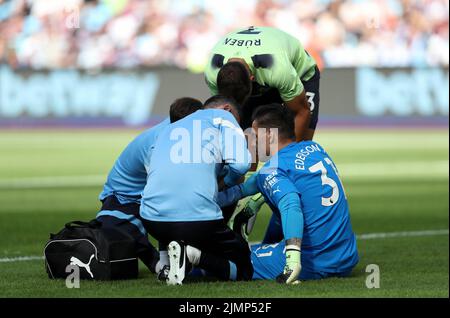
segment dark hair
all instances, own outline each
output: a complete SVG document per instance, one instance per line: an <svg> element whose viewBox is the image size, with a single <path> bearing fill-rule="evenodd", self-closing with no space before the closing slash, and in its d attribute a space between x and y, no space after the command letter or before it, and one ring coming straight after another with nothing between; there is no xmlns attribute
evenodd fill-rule
<svg viewBox="0 0 450 318"><path fill-rule="evenodd" d="M187 97L182 97L184 98L179 98L174 101L170 107L170 119L171 123L173 123L197 111L198 110L203 108L203 104L198 100L193 98Z"/></svg>
<svg viewBox="0 0 450 318"><path fill-rule="evenodd" d="M229 104L233 107L239 110L239 106L235 99L231 97L220 95L214 95L206 100L204 103L204 108L215 108L221 105L225 104Z"/></svg>
<svg viewBox="0 0 450 318"><path fill-rule="evenodd" d="M225 104L229 104L232 108L234 108L239 115L240 118L242 118L241 108L240 108L238 102L237 104L236 100L231 97L229 97L221 95L215 95L207 99L204 103L204 107L205 109L212 108L217 108L217 107Z"/></svg>
<svg viewBox="0 0 450 318"><path fill-rule="evenodd" d="M259 107L253 112L252 116L252 120L257 122L258 127L269 128L277 128L279 134L282 138L291 139L295 138L295 131L294 116L292 111L285 106L277 103L265 105Z"/></svg>
<svg viewBox="0 0 450 318"><path fill-rule="evenodd" d="M225 96L234 98L240 105L244 105L246 101L250 95L252 90L252 85L249 72L243 64L239 62L228 62L221 68L217 76L217 85L219 94Z"/></svg>

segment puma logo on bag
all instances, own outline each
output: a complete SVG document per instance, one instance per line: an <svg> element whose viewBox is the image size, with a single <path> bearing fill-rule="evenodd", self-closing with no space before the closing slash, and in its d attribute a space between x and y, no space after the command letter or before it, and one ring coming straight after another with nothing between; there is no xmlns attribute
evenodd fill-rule
<svg viewBox="0 0 450 318"><path fill-rule="evenodd" d="M90 269L90 264L93 258L94 258L94 254L92 254L90 258L88 263L86 264L81 261L77 258L73 256L70 259L70 265L75 265L81 268L85 268L88 273L89 273L92 278L94 278L94 277Z"/></svg>

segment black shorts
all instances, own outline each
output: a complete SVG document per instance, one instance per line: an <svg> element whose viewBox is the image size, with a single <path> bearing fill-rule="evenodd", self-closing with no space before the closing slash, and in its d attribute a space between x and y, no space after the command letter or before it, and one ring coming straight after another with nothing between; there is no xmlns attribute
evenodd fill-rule
<svg viewBox="0 0 450 318"><path fill-rule="evenodd" d="M133 203L121 204L116 197L117 196L111 195L102 200L102 205L101 210L107 210L112 211L117 210L122 212L126 214L132 215L139 219L140 219L140 204L136 203Z"/></svg>
<svg viewBox="0 0 450 318"><path fill-rule="evenodd" d="M132 237L136 243L138 256L151 271L154 272L155 265L159 258L159 254L149 240L148 235L142 223L142 219L139 214L140 205L136 203L124 204L120 204L120 203L115 196L109 196L103 200L101 211L108 213L118 211L129 217L129 219L125 219L112 215L101 215L96 218L102 223L102 227L107 228L113 228L121 231Z"/></svg>
<svg viewBox="0 0 450 318"><path fill-rule="evenodd" d="M140 231L139 228L127 220L122 219L112 216L108 215L105 215L95 218L102 223L102 228L113 228L121 231L128 234L130 236L136 241L139 246L149 248L151 245L148 239L147 234Z"/></svg>
<svg viewBox="0 0 450 318"><path fill-rule="evenodd" d="M251 253L247 242L238 234L230 229L223 220L202 221L180 222L160 222L144 220L144 225L148 232L159 241L161 245L167 246L171 241L181 241L185 244L190 245L199 249L203 252L209 253L235 263L238 269L238 279L248 280L252 278L253 272L253 267L251 263Z"/></svg>
<svg viewBox="0 0 450 318"><path fill-rule="evenodd" d="M272 88L267 90L262 93L252 94L242 109L242 127L244 130L252 126L251 118L254 111L260 106L273 103L277 103L282 104L283 102L277 89ZM310 106L311 114L311 118L309 128L315 130L318 122L320 98L320 70L315 66L315 73L312 78L306 81L302 81L306 94L306 97ZM260 90L254 86L258 86L258 84L254 84L253 93Z"/></svg>
<svg viewBox="0 0 450 318"><path fill-rule="evenodd" d="M117 211L129 217L129 219L125 219L111 215L106 215L97 217L98 220L102 222L102 227L113 227L121 230L132 236L138 244L147 247L151 246L148 240L148 236L143 226L141 217L139 213L140 205L136 203L121 204L116 197L113 195L102 200L102 204L101 211L109 211L106 213Z"/></svg>

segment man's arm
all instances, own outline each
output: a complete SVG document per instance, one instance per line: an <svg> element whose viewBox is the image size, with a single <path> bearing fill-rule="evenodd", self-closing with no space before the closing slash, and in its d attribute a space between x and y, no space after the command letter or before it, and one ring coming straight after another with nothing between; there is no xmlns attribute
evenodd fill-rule
<svg viewBox="0 0 450 318"><path fill-rule="evenodd" d="M277 282L289 284L296 283L301 270L301 242L303 235L303 227L304 223L299 196L297 193L292 193L292 192L285 195L278 203L277 207L280 211L282 224L283 234L285 239L286 249L286 264L283 272L277 278Z"/></svg>
<svg viewBox="0 0 450 318"><path fill-rule="evenodd" d="M269 174L265 181L264 186L260 189L264 194L278 210L281 216L283 236L286 244L286 265L283 271L277 278L277 282L282 283L293 284L297 283L297 279L301 270L301 263L300 256L301 242L303 235L304 220L300 200L300 194L296 186L289 177L289 172L282 167L286 165L280 157L279 166L275 173Z"/></svg>
<svg viewBox="0 0 450 318"><path fill-rule="evenodd" d="M222 116L213 119L214 123L220 126L222 159L225 164L228 164L228 172L224 177L223 181L228 188L239 183L250 168L252 160L252 158L247 146L247 142L243 131L231 113L225 112L221 112Z"/></svg>
<svg viewBox="0 0 450 318"><path fill-rule="evenodd" d="M287 107L294 112L295 116L295 131L296 141L299 142L303 140L308 140L308 134L307 132L309 127L310 119L310 112L309 103L307 102L305 90L303 90L301 94L295 97L289 101L284 101Z"/></svg>
<svg viewBox="0 0 450 318"><path fill-rule="evenodd" d="M229 172L225 176L223 179L223 188L226 187L230 187L232 186L243 182L245 177L244 176L250 168L250 164L240 163L230 163L229 166L230 167Z"/></svg>
<svg viewBox="0 0 450 318"><path fill-rule="evenodd" d="M237 202L243 198L248 196L253 195L259 192L257 185L257 173L255 173L245 182L234 186L218 193L217 203L220 207L224 207L228 206Z"/></svg>
<svg viewBox="0 0 450 318"><path fill-rule="evenodd" d="M277 208L279 209L281 216L282 226L284 237L286 241L292 240L295 242L303 237L303 227L304 223L302 210L298 193L292 193L292 192L285 195L278 203ZM300 244L298 247L300 248Z"/></svg>
<svg viewBox="0 0 450 318"><path fill-rule="evenodd" d="M307 100L304 86L300 79L300 76L289 60L286 56L282 56L278 61L279 67L272 73L271 82L272 85L277 88L282 99L285 104L295 115L295 133L297 142L304 140L307 138L310 119L310 108Z"/></svg>

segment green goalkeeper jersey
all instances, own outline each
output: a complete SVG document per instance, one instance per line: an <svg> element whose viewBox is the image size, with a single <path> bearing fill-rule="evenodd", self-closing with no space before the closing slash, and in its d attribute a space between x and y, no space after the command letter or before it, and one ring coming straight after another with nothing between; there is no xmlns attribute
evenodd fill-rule
<svg viewBox="0 0 450 318"><path fill-rule="evenodd" d="M270 27L249 27L251 28L237 30L228 34L219 41L214 47L210 55L208 63L205 70L205 78L211 92L214 95L218 93L217 84L217 76L220 68L232 58L239 58L244 59L247 63L258 84L264 87L277 88L283 101L289 101L301 94L304 88L302 82L308 80L314 75L315 71L316 62L305 50L299 40L288 34L278 29Z"/></svg>

